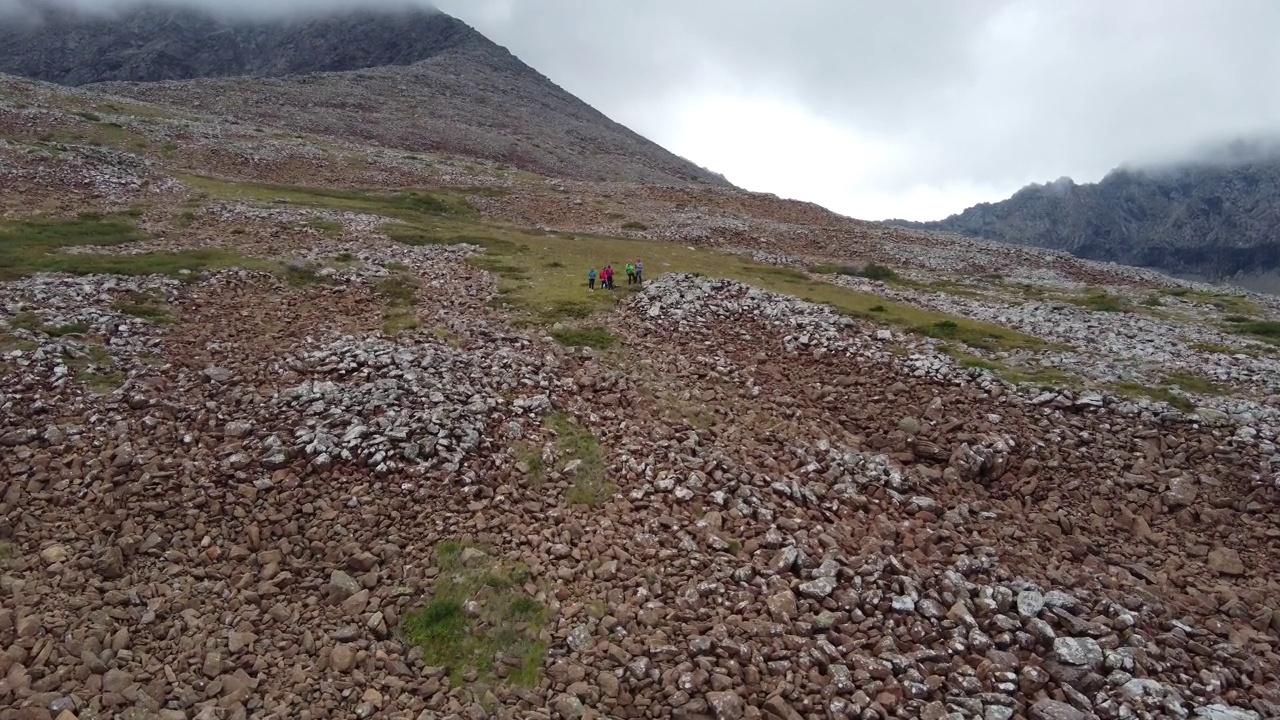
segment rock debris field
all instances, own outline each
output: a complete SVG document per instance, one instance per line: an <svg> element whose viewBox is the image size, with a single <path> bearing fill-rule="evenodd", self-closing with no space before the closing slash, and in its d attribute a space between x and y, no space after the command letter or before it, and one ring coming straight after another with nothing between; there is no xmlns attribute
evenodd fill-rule
<svg viewBox="0 0 1280 720"><path fill-rule="evenodd" d="M592 209L631 201L637 219L680 199L679 189L576 182L548 191L542 181L476 198L477 217L432 216L432 223L473 223L436 242L394 242L385 212L362 195L330 208L285 187L237 186L244 198L170 167L158 150L143 161L29 138L31 110L1 106L0 187L98 231L128 210L145 235L109 243L31 248L46 226L25 224L12 206L0 227L0 484L0 720L181 720L367 718L1005 719L1168 718L1251 720L1280 717L1280 517L1276 356L1265 336L1278 308L1270 299L1020 250L1003 259L990 246L964 241L938 257L936 237L869 250L887 236L872 227L842 256L806 226L816 210L725 190L696 194L679 230L655 226L654 237L697 246L649 268L645 285L608 296L554 296L567 310L553 319L519 311L542 277L527 253L595 221ZM755 283L681 270L678 257L712 258L741 274L744 257L715 254L730 245L815 294L886 306L859 312L780 293ZM1028 336L1021 348L969 343L963 332L976 320ZM474 234L517 215L545 229L503 244ZM818 264L895 262L896 281L817 270ZM199 134L247 132L205 117L186 131ZM239 182L289 179L266 160Z"/></svg>

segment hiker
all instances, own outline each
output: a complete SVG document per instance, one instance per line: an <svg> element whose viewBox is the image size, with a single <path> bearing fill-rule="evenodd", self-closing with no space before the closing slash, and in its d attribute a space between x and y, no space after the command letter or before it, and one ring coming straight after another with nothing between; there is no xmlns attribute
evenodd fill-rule
<svg viewBox="0 0 1280 720"><path fill-rule="evenodd" d="M635 282L638 284L642 282L643 263L638 258L635 262L634 270L635 274Z"/></svg>
<svg viewBox="0 0 1280 720"><path fill-rule="evenodd" d="M632 263L628 262L625 266L625 273L626 271L628 285L631 285L635 283L635 268Z"/></svg>
<svg viewBox="0 0 1280 720"><path fill-rule="evenodd" d="M596 280L597 274L596 269L593 267L589 269L587 277L588 282L589 290L594 291L595 287Z"/></svg>
<svg viewBox="0 0 1280 720"><path fill-rule="evenodd" d="M614 273L613 269L611 265L607 265L605 268L606 277L605 281L606 283L607 289L612 290L614 289L614 283L613 281Z"/></svg>

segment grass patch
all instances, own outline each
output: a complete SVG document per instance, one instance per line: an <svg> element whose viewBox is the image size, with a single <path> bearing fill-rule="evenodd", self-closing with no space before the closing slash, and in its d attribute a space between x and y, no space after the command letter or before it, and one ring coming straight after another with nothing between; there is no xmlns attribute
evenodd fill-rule
<svg viewBox="0 0 1280 720"><path fill-rule="evenodd" d="M1263 311L1257 304L1245 298L1227 293L1215 293L1184 288L1175 288L1162 291L1164 295L1183 299L1189 302L1210 305L1221 311L1239 314L1259 314Z"/></svg>
<svg viewBox="0 0 1280 720"><path fill-rule="evenodd" d="M884 282L893 282L899 280L899 275L891 268L873 263L866 266L860 271L859 275L864 278Z"/></svg>
<svg viewBox="0 0 1280 720"><path fill-rule="evenodd" d="M1185 391L1205 395L1221 395L1224 391L1220 386L1203 377L1186 373L1171 373L1165 376L1164 383L1176 386Z"/></svg>
<svg viewBox="0 0 1280 720"><path fill-rule="evenodd" d="M545 480L546 470L540 449L529 443L521 443L515 447L515 455L518 466L533 487L540 487Z"/></svg>
<svg viewBox="0 0 1280 720"><path fill-rule="evenodd" d="M1189 345L1190 348L1199 352L1214 354L1220 354L1232 356L1242 354L1253 357L1257 357L1261 354L1259 351L1266 351L1267 347L1259 345L1253 345L1249 347L1234 347L1218 343L1200 342L1196 342Z"/></svg>
<svg viewBox="0 0 1280 720"><path fill-rule="evenodd" d="M53 337L61 337L71 335L82 335L88 333L90 326L86 323L68 323L57 325L45 324L34 312L23 312L9 321L9 326L15 329L20 329L43 334Z"/></svg>
<svg viewBox="0 0 1280 720"><path fill-rule="evenodd" d="M915 332L932 338L960 342L970 347L979 349L994 350L999 348L1003 339L1002 334L987 327L975 326L962 320L945 319L910 328Z"/></svg>
<svg viewBox="0 0 1280 720"><path fill-rule="evenodd" d="M623 230L640 231L647 231L648 227L645 223L633 221L622 223L621 227Z"/></svg>
<svg viewBox="0 0 1280 720"><path fill-rule="evenodd" d="M328 218L312 218L305 223L306 226L320 231L328 235L339 235L343 227L342 223Z"/></svg>
<svg viewBox="0 0 1280 720"><path fill-rule="evenodd" d="M1103 289L1088 289L1083 295L1068 298L1068 302L1095 312L1127 312L1132 310L1132 305L1128 300L1120 296L1109 293Z"/></svg>
<svg viewBox="0 0 1280 720"><path fill-rule="evenodd" d="M329 280L319 274L317 265L310 263L303 264L289 263L282 266L277 272L291 287L300 288L318 284L328 284Z"/></svg>
<svg viewBox="0 0 1280 720"><path fill-rule="evenodd" d="M105 217L86 215L75 219L38 218L0 223L0 281L14 280L39 272L60 272L78 275L98 274L139 275L160 274L176 277L191 273L235 267L257 270L275 270L277 265L268 261L249 258L232 252L214 249L128 255L85 253L66 254L58 251L64 248L78 246L110 247L143 240L149 237L138 230L128 215Z"/></svg>
<svg viewBox="0 0 1280 720"><path fill-rule="evenodd" d="M474 670L485 680L498 679L518 686L531 687L537 683L547 648L537 637L547 620L548 612L544 605L523 590L531 578L529 570L522 565L509 566L483 553L477 553L464 565L462 561L464 546L454 540L437 544L434 557L441 572L433 590L433 597L426 606L405 616L399 631L405 641L422 648L426 664L446 667L454 684L462 684L465 673Z"/></svg>
<svg viewBox="0 0 1280 720"><path fill-rule="evenodd" d="M578 347L584 346L600 350L608 349L616 342L616 338L608 331L602 328L594 327L582 327L580 328L565 328L552 331L551 335L556 341L565 346Z"/></svg>
<svg viewBox="0 0 1280 720"><path fill-rule="evenodd" d="M884 282L896 282L900 280L898 273L891 268L883 265L873 263L860 267L830 263L821 263L811 267L809 271L819 274L831 274L857 277Z"/></svg>
<svg viewBox="0 0 1280 720"><path fill-rule="evenodd" d="M97 394L108 394L119 388L124 382L125 378L124 374L118 371L90 370L77 372L76 376L89 390Z"/></svg>
<svg viewBox="0 0 1280 720"><path fill-rule="evenodd" d="M580 319L612 308L638 286L619 285L617 291L587 291L586 270L610 264L620 269L629 261L643 260L648 281L666 272L682 272L738 280L767 290L797 297L810 296L815 302L831 305L843 313L905 328L925 327L944 320L955 322L959 329L955 339L1001 350L1045 348L1049 345L1037 338L998 326L892 301L877 295L810 279L803 272L745 260L740 256L664 242L593 235L567 235L479 221L466 207L449 205L451 212L431 214L391 201L392 195L264 185L188 177L183 180L212 195L270 203L277 195L295 203L378 214L402 222L385 225L383 230L395 241L410 245L467 243L484 247L486 252L472 261L499 276L497 305L527 324L548 325L567 319ZM879 270L871 270L872 276L889 277ZM450 191L442 191L442 197L451 198Z"/></svg>
<svg viewBox="0 0 1280 720"><path fill-rule="evenodd" d="M566 502L571 505L584 505L595 508L603 505L618 489L607 480L604 450L594 435L580 425L570 416L562 412L555 412L546 417L546 425L555 435L554 443L559 458L568 462L576 460L581 461L573 472L573 483L566 495Z"/></svg>
<svg viewBox="0 0 1280 720"><path fill-rule="evenodd" d="M391 336L420 328L421 323L414 308L417 301L417 294L420 289L420 283L407 267L390 268L391 274L377 282L376 290L385 302L382 330L383 334Z"/></svg>
<svg viewBox="0 0 1280 720"><path fill-rule="evenodd" d="M409 221L417 221L427 217L469 217L475 214L474 208L460 194L412 189L393 191L327 188L261 183L227 181L205 176L184 175L179 177L187 185L215 197L268 204L301 206L372 214Z"/></svg>
<svg viewBox="0 0 1280 720"><path fill-rule="evenodd" d="M61 249L74 246L113 246L145 239L146 235L138 231L135 224L127 217L109 218L87 215L73 219L37 218L0 223L0 280L13 280L39 271L56 272L85 262L82 256L56 254Z"/></svg>
<svg viewBox="0 0 1280 720"><path fill-rule="evenodd" d="M1238 334L1253 336L1274 344L1280 344L1280 322L1274 321L1257 320L1243 316L1233 316L1226 317L1226 322L1231 323L1230 330Z"/></svg>
<svg viewBox="0 0 1280 720"><path fill-rule="evenodd" d="M963 367L975 369L982 369L994 372L1000 371L1004 369L1000 364L966 352L948 344L938 346L938 350L951 357Z"/></svg>
<svg viewBox="0 0 1280 720"><path fill-rule="evenodd" d="M1126 381L1109 386L1112 391L1119 395L1132 398L1144 398L1167 403L1172 407L1184 413L1192 412L1195 408L1195 404L1191 400L1167 387L1158 387L1145 385L1141 383L1130 381Z"/></svg>
<svg viewBox="0 0 1280 720"><path fill-rule="evenodd" d="M38 347L37 344L26 340L20 339L7 332L0 330L0 353L5 353L17 350L25 352L34 350Z"/></svg>
<svg viewBox="0 0 1280 720"><path fill-rule="evenodd" d="M123 314L161 324L169 324L173 318L170 308L161 299L150 293L132 292L127 300L118 301L113 305L113 309Z"/></svg>

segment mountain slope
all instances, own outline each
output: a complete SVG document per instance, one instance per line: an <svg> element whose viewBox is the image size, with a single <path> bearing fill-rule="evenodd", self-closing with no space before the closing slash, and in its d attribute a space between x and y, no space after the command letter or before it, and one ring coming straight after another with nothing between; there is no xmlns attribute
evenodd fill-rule
<svg viewBox="0 0 1280 720"><path fill-rule="evenodd" d="M1280 268L1280 156L1270 155L1226 164L1199 162L1154 169L1117 169L1095 184L1077 184L1065 178L1052 183L1028 186L1001 203L982 203L941 221L921 223L889 221L898 226L944 231L1006 242L1065 250L1080 257L1214 277L1267 272Z"/></svg>
<svg viewBox="0 0 1280 720"><path fill-rule="evenodd" d="M358 11L294 19L225 19L191 10L142 5L119 15L92 15L54 7L46 8L36 24L12 23L0 30L0 71L71 85L116 80L145 82L244 75L275 76L307 72L346 71L386 65L402 65L423 60L457 47L485 45L488 41L467 25L441 12L404 10Z"/></svg>
<svg viewBox="0 0 1280 720"><path fill-rule="evenodd" d="M438 151L505 162L534 172L575 179L632 181L659 184L696 183L729 186L725 179L669 152L596 111L457 19L429 9L367 10L290 19L229 19L195 10L142 5L111 15L91 15L43 6L40 23L0 22L0 71L68 85L112 82L111 92L212 111L300 131L326 133L341 140L356 138L414 151Z"/></svg>

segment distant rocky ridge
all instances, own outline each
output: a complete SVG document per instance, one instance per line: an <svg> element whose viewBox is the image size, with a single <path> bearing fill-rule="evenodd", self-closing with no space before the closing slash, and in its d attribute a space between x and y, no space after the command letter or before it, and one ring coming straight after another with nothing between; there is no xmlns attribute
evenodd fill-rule
<svg viewBox="0 0 1280 720"><path fill-rule="evenodd" d="M1192 162L1160 167L1115 169L1096 184L1077 184L1067 177L1051 183L1030 185L1003 202L979 204L943 220L932 222L887 221L896 226L949 232L999 241L1062 250L1087 259L1108 261L1218 279L1269 273L1280 267L1280 155L1272 149L1262 153L1243 152L1244 147L1237 143L1225 153Z"/></svg>
<svg viewBox="0 0 1280 720"><path fill-rule="evenodd" d="M675 155L603 115L461 21L434 10L405 8L346 11L289 18L224 17L193 9L141 4L109 14L87 14L44 0L30 0L25 21L10 16L0 23L0 71L66 85L105 83L164 83L164 88L112 86L116 94L150 95L188 107L193 95L201 97L201 107L253 121L264 110L279 125L380 142L409 150L439 151L504 162L542 174L577 179L730 186L726 179ZM385 108L394 110L374 124L367 113Z"/></svg>

